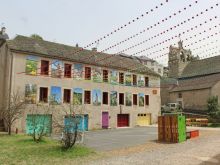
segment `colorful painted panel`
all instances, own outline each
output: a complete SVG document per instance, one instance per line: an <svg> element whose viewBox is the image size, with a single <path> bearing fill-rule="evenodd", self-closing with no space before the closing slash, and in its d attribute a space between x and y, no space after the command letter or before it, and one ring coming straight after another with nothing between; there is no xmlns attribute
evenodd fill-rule
<svg viewBox="0 0 220 165"><path fill-rule="evenodd" d="M52 104L61 104L61 97L62 99L61 92L61 87L52 86L51 88L51 92L50 101Z"/></svg>
<svg viewBox="0 0 220 165"><path fill-rule="evenodd" d="M34 56L27 56L26 59L26 74L32 75L36 75L37 74L37 70L38 62L39 58Z"/></svg>
<svg viewBox="0 0 220 165"><path fill-rule="evenodd" d="M114 70L111 70L110 73L110 83L114 85L118 84L118 72Z"/></svg>
<svg viewBox="0 0 220 165"><path fill-rule="evenodd" d="M139 106L144 106L144 94L142 93L140 93L138 94L139 98Z"/></svg>
<svg viewBox="0 0 220 165"><path fill-rule="evenodd" d="M43 132L45 133L43 134L50 135L52 131L52 116L48 114L48 115L32 114L28 114L26 120L26 133L29 134L33 134L35 132L37 134Z"/></svg>
<svg viewBox="0 0 220 165"><path fill-rule="evenodd" d="M126 73L125 76L125 85L130 86L131 86L132 80L132 75L130 73Z"/></svg>
<svg viewBox="0 0 220 165"><path fill-rule="evenodd" d="M102 82L102 71L100 67L96 67L94 68L93 69L93 81L96 82Z"/></svg>
<svg viewBox="0 0 220 165"><path fill-rule="evenodd" d="M83 65L81 64L74 64L74 76L73 76L76 80L80 80L83 79Z"/></svg>
<svg viewBox="0 0 220 165"><path fill-rule="evenodd" d="M92 91L92 95L93 105L98 106L102 105L101 104L101 90L97 89L96 89Z"/></svg>
<svg viewBox="0 0 220 165"><path fill-rule="evenodd" d="M25 99L26 103L35 104L36 102L37 89L37 85L35 84L26 84L25 87Z"/></svg>
<svg viewBox="0 0 220 165"><path fill-rule="evenodd" d="M131 106L132 104L132 94L127 92L126 93L126 106Z"/></svg>
<svg viewBox="0 0 220 165"><path fill-rule="evenodd" d="M110 98L110 105L113 106L117 106L117 92L115 91L111 91Z"/></svg>
<svg viewBox="0 0 220 165"><path fill-rule="evenodd" d="M140 87L144 87L145 83L145 81L144 76L140 75L138 77L138 86Z"/></svg>
<svg viewBox="0 0 220 165"><path fill-rule="evenodd" d="M57 78L61 78L62 74L62 71L63 65L62 61L56 60L52 60L51 69L51 76Z"/></svg>
<svg viewBox="0 0 220 165"><path fill-rule="evenodd" d="M78 105L82 105L82 101L83 89L81 88L74 88L73 91L73 104Z"/></svg>

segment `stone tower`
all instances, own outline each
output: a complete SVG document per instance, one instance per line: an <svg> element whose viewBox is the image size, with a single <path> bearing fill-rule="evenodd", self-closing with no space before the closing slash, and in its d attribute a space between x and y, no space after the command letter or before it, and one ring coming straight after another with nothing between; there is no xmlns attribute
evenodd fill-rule
<svg viewBox="0 0 220 165"><path fill-rule="evenodd" d="M169 70L168 77L173 78L177 78L181 75L183 70L187 65L188 64L194 59L192 55L191 51L183 48L183 41L180 40L178 43L178 47L175 47L171 45L169 49L169 55L168 66Z"/></svg>

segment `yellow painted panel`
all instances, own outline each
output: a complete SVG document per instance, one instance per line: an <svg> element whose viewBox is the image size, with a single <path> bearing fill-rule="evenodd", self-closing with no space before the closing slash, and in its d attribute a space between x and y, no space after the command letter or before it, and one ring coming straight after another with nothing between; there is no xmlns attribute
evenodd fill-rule
<svg viewBox="0 0 220 165"><path fill-rule="evenodd" d="M142 126L147 126L151 124L150 122L151 120L151 116L152 115L148 114L145 116L138 116L137 119L137 125Z"/></svg>

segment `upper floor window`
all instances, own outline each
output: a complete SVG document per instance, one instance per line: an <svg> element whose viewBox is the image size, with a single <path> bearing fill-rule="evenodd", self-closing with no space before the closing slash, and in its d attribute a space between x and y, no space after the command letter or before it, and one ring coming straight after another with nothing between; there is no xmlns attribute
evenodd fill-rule
<svg viewBox="0 0 220 165"><path fill-rule="evenodd" d="M124 73L119 73L119 82L120 84L124 84Z"/></svg>
<svg viewBox="0 0 220 165"><path fill-rule="evenodd" d="M178 93L178 98L182 98L182 93Z"/></svg>
<svg viewBox="0 0 220 165"><path fill-rule="evenodd" d="M149 105L149 95L145 95L145 105Z"/></svg>
<svg viewBox="0 0 220 165"><path fill-rule="evenodd" d="M149 87L149 78L147 77L145 77L145 87Z"/></svg>
<svg viewBox="0 0 220 165"><path fill-rule="evenodd" d="M137 75L133 75L133 85L136 86L137 84Z"/></svg>
<svg viewBox="0 0 220 165"><path fill-rule="evenodd" d="M47 103L48 101L48 88L44 87L40 87L39 100L40 102L44 102Z"/></svg>
<svg viewBox="0 0 220 165"><path fill-rule="evenodd" d="M91 104L91 91L85 91L84 96L84 103L87 104Z"/></svg>
<svg viewBox="0 0 220 165"><path fill-rule="evenodd" d="M133 94L133 105L137 105L137 94Z"/></svg>
<svg viewBox="0 0 220 165"><path fill-rule="evenodd" d="M159 67L158 72L159 73L161 73L161 69Z"/></svg>
<svg viewBox="0 0 220 165"><path fill-rule="evenodd" d="M108 105L108 92L103 92L103 98L102 96L103 102L103 104Z"/></svg>
<svg viewBox="0 0 220 165"><path fill-rule="evenodd" d="M91 67L85 67L85 79L87 80L91 80Z"/></svg>
<svg viewBox="0 0 220 165"><path fill-rule="evenodd" d="M71 73L72 75L71 71L72 73L72 65L70 64L65 64L64 67L64 77L67 78L71 78Z"/></svg>
<svg viewBox="0 0 220 165"><path fill-rule="evenodd" d="M124 93L119 93L119 105L124 105Z"/></svg>
<svg viewBox="0 0 220 165"><path fill-rule="evenodd" d="M45 60L41 60L41 75L49 75L49 61Z"/></svg>
<svg viewBox="0 0 220 165"><path fill-rule="evenodd" d="M63 100L64 103L70 103L71 97L71 89L64 89Z"/></svg>
<svg viewBox="0 0 220 165"><path fill-rule="evenodd" d="M108 70L103 70L103 82L108 82Z"/></svg>

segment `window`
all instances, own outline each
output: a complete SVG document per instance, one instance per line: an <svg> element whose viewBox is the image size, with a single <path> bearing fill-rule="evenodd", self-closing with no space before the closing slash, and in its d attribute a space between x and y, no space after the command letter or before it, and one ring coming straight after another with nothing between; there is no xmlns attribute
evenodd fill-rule
<svg viewBox="0 0 220 165"><path fill-rule="evenodd" d="M161 73L161 69L159 67L158 72L159 73Z"/></svg>
<svg viewBox="0 0 220 165"><path fill-rule="evenodd" d="M133 94L133 105L137 105L137 94Z"/></svg>
<svg viewBox="0 0 220 165"><path fill-rule="evenodd" d="M39 101L42 102L43 102L47 103L48 101L48 88L44 87L40 87Z"/></svg>
<svg viewBox="0 0 220 165"><path fill-rule="evenodd" d="M124 93L119 93L119 105L124 105Z"/></svg>
<svg viewBox="0 0 220 165"><path fill-rule="evenodd" d="M149 87L149 78L147 77L145 77L145 87Z"/></svg>
<svg viewBox="0 0 220 165"><path fill-rule="evenodd" d="M103 82L108 82L108 70L103 70Z"/></svg>
<svg viewBox="0 0 220 165"><path fill-rule="evenodd" d="M108 105L108 92L103 92L103 98L102 96L103 100L103 104Z"/></svg>
<svg viewBox="0 0 220 165"><path fill-rule="evenodd" d="M84 96L84 103L86 104L90 104L91 102L91 91L85 91Z"/></svg>
<svg viewBox="0 0 220 165"><path fill-rule="evenodd" d="M133 75L133 85L136 86L137 84L137 75Z"/></svg>
<svg viewBox="0 0 220 165"><path fill-rule="evenodd" d="M119 82L120 84L124 84L124 73L119 73Z"/></svg>
<svg viewBox="0 0 220 165"><path fill-rule="evenodd" d="M182 93L178 93L178 98L182 98Z"/></svg>
<svg viewBox="0 0 220 165"><path fill-rule="evenodd" d="M145 105L149 105L149 95L145 95Z"/></svg>
<svg viewBox="0 0 220 165"><path fill-rule="evenodd" d="M43 60L41 60L41 75L49 75L49 61Z"/></svg>
<svg viewBox="0 0 220 165"><path fill-rule="evenodd" d="M64 103L70 103L71 97L71 90L69 89L64 89L64 93L63 100Z"/></svg>
<svg viewBox="0 0 220 165"><path fill-rule="evenodd" d="M71 64L65 64L64 69L64 77L67 78L71 78L71 74L72 66Z"/></svg>
<svg viewBox="0 0 220 165"><path fill-rule="evenodd" d="M85 79L87 80L91 80L91 67L85 67Z"/></svg>

